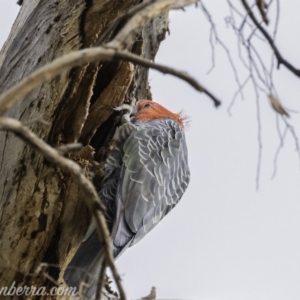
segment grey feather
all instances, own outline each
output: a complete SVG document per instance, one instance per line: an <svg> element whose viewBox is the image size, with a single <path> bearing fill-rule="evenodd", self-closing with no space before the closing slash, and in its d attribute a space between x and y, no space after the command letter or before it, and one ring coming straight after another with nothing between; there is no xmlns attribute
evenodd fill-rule
<svg viewBox="0 0 300 300"><path fill-rule="evenodd" d="M136 122L136 124L127 123L121 126L116 133L113 141L115 145L108 158L105 167L105 175L100 193L100 198L107 208L106 217L111 233L114 257L118 257L126 248L137 243L158 224L160 220L172 210L180 200L188 185L190 176L188 164L188 156L185 135L178 123L172 119L159 119L143 122ZM98 237L94 228L90 227L85 238L70 264L72 268L77 266L87 270L91 268L97 255L101 250ZM72 286L79 286L80 280L74 278L74 274L70 271L65 274L65 281ZM99 270L93 270L94 274L98 274ZM93 287L95 291L95 280Z"/></svg>

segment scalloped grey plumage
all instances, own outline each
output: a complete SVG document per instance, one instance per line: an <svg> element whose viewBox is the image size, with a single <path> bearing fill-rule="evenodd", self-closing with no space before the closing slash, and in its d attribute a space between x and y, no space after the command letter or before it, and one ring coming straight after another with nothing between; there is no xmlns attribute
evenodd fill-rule
<svg viewBox="0 0 300 300"><path fill-rule="evenodd" d="M118 257L126 248L135 244L157 225L161 219L171 211L180 200L189 183L190 175L188 164L188 154L184 131L177 122L172 119L167 118L141 122L127 123L118 128L113 140L114 148L110 153L105 166L105 175L99 196L107 208L106 218L112 238L114 257ZM94 224L91 224L86 236L69 265L64 277L68 285L78 287L83 277L78 275L78 268L95 275L101 262L101 247Z"/></svg>

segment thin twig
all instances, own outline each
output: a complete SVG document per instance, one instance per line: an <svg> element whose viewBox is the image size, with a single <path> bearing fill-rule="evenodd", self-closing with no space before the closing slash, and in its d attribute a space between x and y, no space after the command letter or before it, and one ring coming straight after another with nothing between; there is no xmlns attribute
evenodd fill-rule
<svg viewBox="0 0 300 300"><path fill-rule="evenodd" d="M218 43L219 43L226 53L229 62L233 71L236 83L237 83L242 99L244 98L242 89L237 70L233 59L232 58L230 51L223 41L220 39L214 22L212 16L202 1L200 3L200 7L209 22L211 26L211 32L210 43L212 48L212 52L214 53L215 50L212 41L212 33L214 36L217 44ZM215 55L213 53L212 58L213 59L212 63L212 67L210 71L209 72L211 71L214 66L215 63L214 58L215 60Z"/></svg>
<svg viewBox="0 0 300 300"><path fill-rule="evenodd" d="M105 218L101 211L97 210L95 211L96 217L95 219L97 227L98 228L103 231L102 232L102 237L100 233L99 234L100 241L103 239L105 245L109 244L110 245L109 249L108 247L104 247L106 262L107 264L110 268L117 286L120 294L120 298L124 300L126 299L126 296L125 291L121 282L122 281L120 276L115 265L114 260L113 253L111 249L111 243L110 234L107 227ZM105 226L101 226L103 221L105 222Z"/></svg>
<svg viewBox="0 0 300 300"><path fill-rule="evenodd" d="M68 144L60 146L56 148L58 152L62 155L64 155L70 152L75 152L81 149L84 146L80 143L71 143L73 144Z"/></svg>
<svg viewBox="0 0 300 300"><path fill-rule="evenodd" d="M150 60L142 58L137 55L122 51L101 47L86 49L72 52L57 59L34 72L0 96L0 116L4 114L10 107L36 87L45 81L50 79L64 71L68 70L74 67L90 63L102 61L111 61L117 59L122 59L128 61L157 70L165 74L169 74L179 78L187 82L197 90L202 92L209 96L213 101L216 107L220 105L221 102L209 91L200 84L193 78L187 74L166 66L156 64Z"/></svg>
<svg viewBox="0 0 300 300"><path fill-rule="evenodd" d="M187 82L188 83L198 91L204 93L211 98L214 103L214 104L217 108L221 103L221 101L202 85L197 81L186 73L182 71L179 71L169 67L159 64L153 62L153 61L146 59L140 57L131 53L123 51L117 51L115 55L116 58L120 58L123 60L129 61L136 64L156 70L160 71L161 73L166 74L172 75L181 79Z"/></svg>
<svg viewBox="0 0 300 300"><path fill-rule="evenodd" d="M287 133L288 131L288 127L286 126L282 136L280 136L280 142L274 156L273 163L273 173L271 177L272 181L274 179L277 173L277 165L278 159L280 152L284 145L284 141ZM275 117L278 119L278 116Z"/></svg>
<svg viewBox="0 0 300 300"><path fill-rule="evenodd" d="M243 90L247 84L248 82L251 78L251 77L249 74L248 76L243 83L242 83L240 88L238 88L238 89L233 96L232 100L229 105L227 109L228 115L231 116L231 110L233 106L235 103L235 101L240 92L240 90Z"/></svg>
<svg viewBox="0 0 300 300"><path fill-rule="evenodd" d="M264 22L265 22L268 26L269 22L267 15L267 6L265 2L265 0L256 0L256 4L261 15Z"/></svg>
<svg viewBox="0 0 300 300"><path fill-rule="evenodd" d="M108 37L118 25L131 17L142 10L156 1L158 0L151 0L149 1L143 2L137 5L130 9L125 13L116 18L111 22L107 28L101 35L97 41L95 45L96 46L100 46Z"/></svg>
<svg viewBox="0 0 300 300"><path fill-rule="evenodd" d="M256 173L256 189L258 192L259 188L260 178L260 174L262 158L262 148L263 148L261 131L262 131L261 119L260 110L259 96L258 85L253 74L253 70L252 72L253 65L249 62L250 71L250 75L256 97L256 109L257 125L258 125L257 129L258 149L258 155ZM251 60L250 56L248 60Z"/></svg>
<svg viewBox="0 0 300 300"><path fill-rule="evenodd" d="M101 295L104 285L105 278L106 272L106 261L104 260L102 264L99 276L99 280L98 281L96 295L95 299L97 300L101 300Z"/></svg>
<svg viewBox="0 0 300 300"><path fill-rule="evenodd" d="M257 112L256 110L257 116L257 125L258 125L257 129L258 147L258 156L257 163L256 182L256 189L258 192L259 188L260 178L260 173L262 158L262 148L263 148L261 132L262 130L261 121L260 110L259 95L257 92L256 99L256 106Z"/></svg>
<svg viewBox="0 0 300 300"><path fill-rule="evenodd" d="M144 27L148 22L158 16L164 14L162 13L168 12L172 9L178 9L188 5L197 3L199 0L160 0L154 2L147 6L141 11L133 16L123 27L117 34L112 41L107 44L107 46L117 49L128 49L134 42L136 38L136 34L140 28Z"/></svg>
<svg viewBox="0 0 300 300"><path fill-rule="evenodd" d="M92 183L84 175L80 166L73 161L62 156L58 151L47 144L20 122L10 118L0 117L0 130L6 130L11 131L42 154L46 159L64 171L71 174L84 193L86 204L90 212L95 219L99 238L103 243L106 257L106 261L111 270L119 291L121 300L125 300L126 298L125 292L121 283L121 278L115 266L113 257L109 232L103 212L105 211L105 207L100 200L96 190Z"/></svg>
<svg viewBox="0 0 300 300"><path fill-rule="evenodd" d="M105 61L112 60L114 56L114 50L110 49L98 48L91 49L84 49L79 51L75 51L56 59L50 63L44 66L37 70L7 91L3 93L0 97L0 116L4 114L16 101L23 97L31 91L36 87L46 81L61 73L74 67L86 64L92 62L96 62L100 60Z"/></svg>
<svg viewBox="0 0 300 300"><path fill-rule="evenodd" d="M284 66L298 77L300 77L300 69L295 68L293 65L284 58L278 49L273 39L269 34L262 26L258 21L254 15L246 0L241 0L241 1L247 12L249 16L257 28L263 35L266 39L271 47L277 59L278 65L279 68L280 64L284 65Z"/></svg>

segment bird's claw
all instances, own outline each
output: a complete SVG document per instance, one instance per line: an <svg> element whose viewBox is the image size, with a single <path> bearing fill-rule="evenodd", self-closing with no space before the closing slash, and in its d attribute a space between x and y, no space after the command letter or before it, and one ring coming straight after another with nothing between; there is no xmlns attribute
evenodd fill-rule
<svg viewBox="0 0 300 300"><path fill-rule="evenodd" d="M135 108L128 104L123 104L119 106L114 108L112 107L113 110L117 111L122 112L123 115L122 118L121 122L124 124L125 123L131 123L131 114L134 109Z"/></svg>

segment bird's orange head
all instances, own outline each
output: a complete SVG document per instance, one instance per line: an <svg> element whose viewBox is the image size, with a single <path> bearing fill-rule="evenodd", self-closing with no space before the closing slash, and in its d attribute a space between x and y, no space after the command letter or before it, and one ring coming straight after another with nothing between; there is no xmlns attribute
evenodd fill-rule
<svg viewBox="0 0 300 300"><path fill-rule="evenodd" d="M141 100L137 102L136 108L136 112L134 116L135 119L141 121L145 121L164 118L170 118L174 120L182 127L184 127L184 117L180 114L182 113L175 114L177 113L173 113L161 105L157 103L150 100Z"/></svg>

